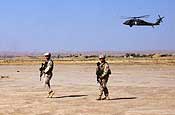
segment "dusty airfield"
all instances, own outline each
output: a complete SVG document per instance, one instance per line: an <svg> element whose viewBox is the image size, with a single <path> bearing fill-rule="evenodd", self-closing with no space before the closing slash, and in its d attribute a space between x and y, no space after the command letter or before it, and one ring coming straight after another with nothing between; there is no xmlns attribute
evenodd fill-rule
<svg viewBox="0 0 175 115"><path fill-rule="evenodd" d="M55 90L55 94L53 98L46 98L47 94L46 90L43 88L42 84L39 80L39 70L38 72L39 65L28 65L30 66L23 65L19 66L11 65L0 65L0 76L9 76L9 78L0 78L0 115L58 115L175 115L175 66L169 65L114 65L116 64L111 65L112 75L109 80L108 86L109 86L111 100L96 101L98 89L98 85L96 82L95 69L95 65L90 64L84 65L86 64L74 64L70 65L70 64L65 65L61 64L62 65L56 65L54 71L54 75L52 81L52 88Z"/></svg>

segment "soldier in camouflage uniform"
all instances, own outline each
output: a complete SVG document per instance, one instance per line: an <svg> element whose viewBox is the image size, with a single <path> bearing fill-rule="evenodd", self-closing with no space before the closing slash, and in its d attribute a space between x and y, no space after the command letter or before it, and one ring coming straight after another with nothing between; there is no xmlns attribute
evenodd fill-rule
<svg viewBox="0 0 175 115"><path fill-rule="evenodd" d="M99 85L100 83L99 91L100 89L99 98L98 96L97 100L105 100L105 99L109 100L109 92L107 86L108 79L110 74L111 74L111 69L110 71L109 64L105 61L105 57L104 55L100 55L99 57L100 63L100 64L101 65L97 66L96 73L98 80ZM105 97L103 98L102 99L103 92Z"/></svg>
<svg viewBox="0 0 175 115"><path fill-rule="evenodd" d="M48 93L48 97L51 97L51 99L54 94L54 92L51 88L50 81L53 75L53 72L52 74L54 64L51 58L51 53L45 53L44 55L46 59L45 64L44 73L43 71L44 75L43 78L44 76L44 84L46 88L47 86Z"/></svg>

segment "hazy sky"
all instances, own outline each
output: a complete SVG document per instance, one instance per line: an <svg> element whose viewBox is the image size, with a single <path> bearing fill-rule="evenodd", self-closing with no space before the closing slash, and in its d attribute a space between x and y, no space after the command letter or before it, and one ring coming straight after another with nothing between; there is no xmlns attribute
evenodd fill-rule
<svg viewBox="0 0 175 115"><path fill-rule="evenodd" d="M69 51L94 51L103 50L107 51L112 50L112 51L145 50L175 50L175 0L0 0L0 51L58 51L62 50ZM162 20L164 21L161 25L154 28L150 27L133 27L131 28L122 24L125 20L120 18L123 16L131 16L150 15L150 17L144 20L155 22L159 14L166 17Z"/></svg>

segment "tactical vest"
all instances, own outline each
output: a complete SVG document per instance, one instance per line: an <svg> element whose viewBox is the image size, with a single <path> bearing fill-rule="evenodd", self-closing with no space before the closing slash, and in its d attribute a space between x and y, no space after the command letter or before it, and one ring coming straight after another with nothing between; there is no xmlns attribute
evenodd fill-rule
<svg viewBox="0 0 175 115"><path fill-rule="evenodd" d="M100 77L104 72L105 67L106 63L108 66L110 65L106 62L102 63L101 63L99 67L99 71ZM108 75L112 74L111 73L111 72L110 68L109 68L107 74Z"/></svg>

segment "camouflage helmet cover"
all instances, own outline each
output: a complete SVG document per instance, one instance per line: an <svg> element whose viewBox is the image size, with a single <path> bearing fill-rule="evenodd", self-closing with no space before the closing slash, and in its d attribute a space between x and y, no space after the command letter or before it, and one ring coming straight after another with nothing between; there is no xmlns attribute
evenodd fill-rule
<svg viewBox="0 0 175 115"><path fill-rule="evenodd" d="M99 59L105 59L105 55L99 55Z"/></svg>
<svg viewBox="0 0 175 115"><path fill-rule="evenodd" d="M43 56L51 56L51 53L47 52L43 54L45 55Z"/></svg>

